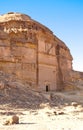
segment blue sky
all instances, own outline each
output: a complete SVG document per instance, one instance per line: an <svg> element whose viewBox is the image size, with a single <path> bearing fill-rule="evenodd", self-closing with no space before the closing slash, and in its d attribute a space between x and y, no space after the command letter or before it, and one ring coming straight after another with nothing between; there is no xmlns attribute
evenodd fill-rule
<svg viewBox="0 0 83 130"><path fill-rule="evenodd" d="M83 44L82 46L83 40L83 0L22 0L1 0L0 3L0 14L4 14L10 12L18 12L26 14L30 16L37 21L38 21L46 26L52 30L55 35L59 37L62 41L64 41L69 48L74 60L73 61L73 69L76 70L83 71Z"/></svg>

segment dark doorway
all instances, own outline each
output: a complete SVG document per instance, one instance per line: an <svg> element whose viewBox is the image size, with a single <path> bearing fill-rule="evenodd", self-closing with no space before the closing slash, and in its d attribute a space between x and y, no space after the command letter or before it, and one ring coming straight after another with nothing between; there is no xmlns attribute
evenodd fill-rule
<svg viewBox="0 0 83 130"><path fill-rule="evenodd" d="M48 85L46 85L46 92L50 91L49 90Z"/></svg>

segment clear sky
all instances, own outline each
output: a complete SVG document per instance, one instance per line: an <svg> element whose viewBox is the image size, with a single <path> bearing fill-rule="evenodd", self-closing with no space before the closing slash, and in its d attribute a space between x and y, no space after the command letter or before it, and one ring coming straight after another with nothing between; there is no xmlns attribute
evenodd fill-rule
<svg viewBox="0 0 83 130"><path fill-rule="evenodd" d="M76 70L83 71L83 35L83 0L1 0L0 3L0 14L4 14L10 12L18 12L26 14L30 16L31 16L31 18L36 20L43 24L53 31L53 33L57 36L63 41L67 44L66 45L70 48L71 53L73 57L73 69Z"/></svg>

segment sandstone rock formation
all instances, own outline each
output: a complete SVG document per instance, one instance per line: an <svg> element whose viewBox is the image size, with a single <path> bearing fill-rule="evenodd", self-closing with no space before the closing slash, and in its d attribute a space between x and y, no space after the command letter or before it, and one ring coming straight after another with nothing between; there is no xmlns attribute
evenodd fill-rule
<svg viewBox="0 0 83 130"><path fill-rule="evenodd" d="M65 86L64 82L69 80L70 78L71 80L71 76L70 72L72 71L72 56L71 56L69 48L66 46L64 42L63 42L52 33L48 28L32 19L28 16L24 14L9 12L11 13L5 14L0 16L0 70L5 72L6 73L12 74L16 76L16 77L24 82L29 84L32 88L34 88L38 90L43 90L47 91L52 90L62 90Z"/></svg>

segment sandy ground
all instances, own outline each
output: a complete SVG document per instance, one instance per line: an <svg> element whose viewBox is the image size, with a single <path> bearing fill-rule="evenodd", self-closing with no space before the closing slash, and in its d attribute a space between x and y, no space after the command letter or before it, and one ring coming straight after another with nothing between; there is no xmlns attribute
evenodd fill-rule
<svg viewBox="0 0 83 130"><path fill-rule="evenodd" d="M23 83L17 79L14 75L5 74L5 73L1 71L0 74L0 130L83 130L83 84L82 82L80 86L79 83L77 88L70 91L64 92L39 92L32 90L28 84ZM4 125L4 123L7 119L8 118L13 116L14 115L20 116L19 117L19 124L11 125Z"/></svg>
<svg viewBox="0 0 83 130"><path fill-rule="evenodd" d="M59 95L61 95L65 97L66 98L70 98L71 100L71 104L64 103L66 104L62 105L58 104L60 105L54 107L50 107L49 103L45 104L41 104L41 109L36 109L34 110L25 108L23 109L8 108L7 109L6 104L2 106L0 104L0 130L83 130L83 105L82 107L83 101L82 102L83 97L83 93L82 91L80 92L72 93L74 92L68 93L59 93ZM13 113L19 116L19 124L11 125L7 126L3 125L3 124L8 117L13 115ZM79 103L72 103L73 101L77 102Z"/></svg>

